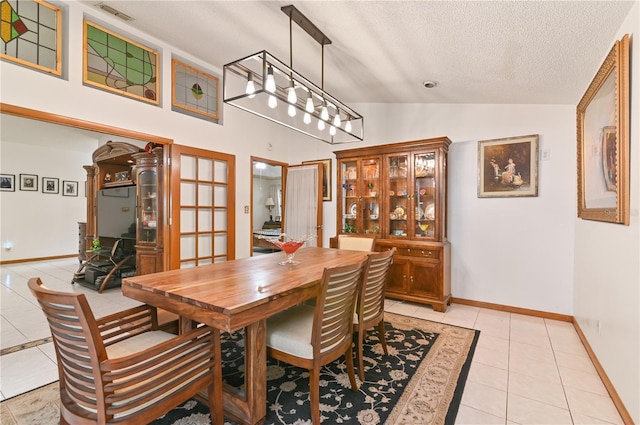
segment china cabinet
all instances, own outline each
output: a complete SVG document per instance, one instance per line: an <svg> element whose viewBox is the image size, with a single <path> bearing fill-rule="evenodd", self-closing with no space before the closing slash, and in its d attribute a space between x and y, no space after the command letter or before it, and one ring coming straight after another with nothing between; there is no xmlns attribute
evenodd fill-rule
<svg viewBox="0 0 640 425"><path fill-rule="evenodd" d="M388 297L429 304L437 311L445 311L450 301L450 245L447 239L447 157L450 140L445 137L346 150L335 151L338 163L337 229L339 234L376 234L376 252L397 248L386 292ZM337 237L331 240L332 246L336 246Z"/></svg>
<svg viewBox="0 0 640 425"><path fill-rule="evenodd" d="M149 153L129 143L109 141L92 153L93 165L83 167L87 173L87 221L79 228L79 249L80 267L74 275L73 281L101 292L106 288L118 286L121 278L135 274L146 274L164 271L163 229L164 225L163 147L155 147ZM120 265L118 260L128 259Z"/></svg>
<svg viewBox="0 0 640 425"><path fill-rule="evenodd" d="M162 225L163 221L163 191L161 166L162 162L162 148L158 147L150 153L143 152L134 154L135 164L135 174L137 191L136 244L136 267L138 276L164 270L163 259L164 254Z"/></svg>

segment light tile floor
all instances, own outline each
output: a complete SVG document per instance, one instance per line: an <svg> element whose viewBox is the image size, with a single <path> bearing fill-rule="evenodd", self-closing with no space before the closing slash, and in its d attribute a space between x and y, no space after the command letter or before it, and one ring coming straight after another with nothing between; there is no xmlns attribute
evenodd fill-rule
<svg viewBox="0 0 640 425"><path fill-rule="evenodd" d="M427 306L390 300L386 300L386 311L464 327L477 329L481 332L456 421L457 424L622 424L623 422L587 354L572 324L558 321L456 304L451 305L445 314L437 312ZM49 329L43 315L27 287L27 279L39 276L47 286L56 290L84 292L97 317L137 305L137 302L123 297L118 287L101 293L70 283L70 279L78 264L76 259L56 260L0 266L0 350L48 337ZM0 399L3 400L57 380L57 369L52 344L48 343L0 356Z"/></svg>

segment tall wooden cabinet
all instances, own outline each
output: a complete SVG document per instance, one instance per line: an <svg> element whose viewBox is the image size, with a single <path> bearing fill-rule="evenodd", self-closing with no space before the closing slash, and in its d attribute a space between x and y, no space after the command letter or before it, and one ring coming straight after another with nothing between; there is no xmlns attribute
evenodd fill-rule
<svg viewBox="0 0 640 425"><path fill-rule="evenodd" d="M376 235L376 252L397 248L386 292L388 297L429 304L437 311L445 311L450 301L450 245L447 239L447 157L450 140L445 137L346 150L335 152L338 162L337 230L339 234Z"/></svg>
<svg viewBox="0 0 640 425"><path fill-rule="evenodd" d="M151 152L147 152L134 145L122 142L110 142L96 149L93 154L93 165L84 166L87 173L87 213L85 246L90 247L97 236L103 244L112 244L114 240L121 239L125 241L124 246L132 246L135 251L135 270L138 275L164 271L164 228L166 207L164 197L164 155L162 147L155 147Z"/></svg>

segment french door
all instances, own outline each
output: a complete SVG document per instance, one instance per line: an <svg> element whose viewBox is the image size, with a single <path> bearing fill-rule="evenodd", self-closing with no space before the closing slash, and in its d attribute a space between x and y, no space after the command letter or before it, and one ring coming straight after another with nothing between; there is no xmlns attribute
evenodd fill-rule
<svg viewBox="0 0 640 425"><path fill-rule="evenodd" d="M170 269L187 268L235 259L235 156L228 154L173 144L171 148L171 194L169 199L171 238Z"/></svg>

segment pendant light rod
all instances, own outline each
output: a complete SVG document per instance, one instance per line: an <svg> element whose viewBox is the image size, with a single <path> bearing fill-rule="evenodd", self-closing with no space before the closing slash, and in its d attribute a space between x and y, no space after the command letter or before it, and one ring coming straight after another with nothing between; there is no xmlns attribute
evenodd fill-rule
<svg viewBox="0 0 640 425"><path fill-rule="evenodd" d="M321 31L305 16L293 5L289 5L287 6L283 6L281 10L300 26L304 30L321 45L332 44L331 40Z"/></svg>

